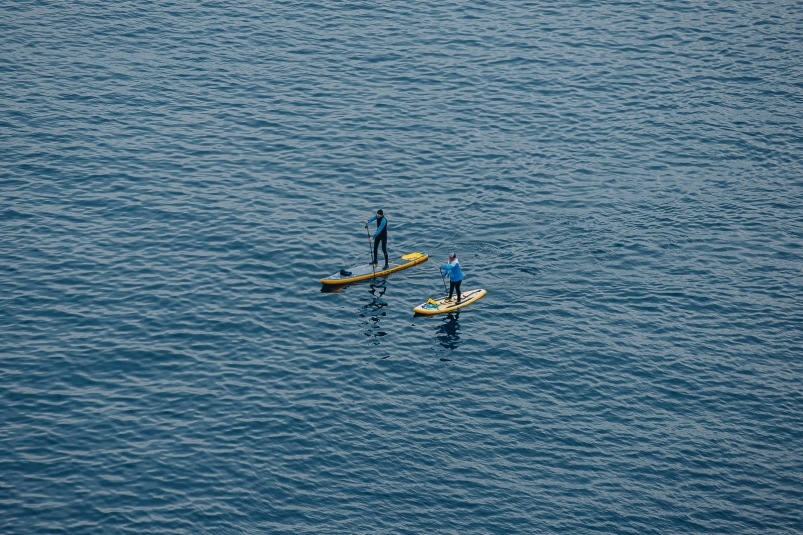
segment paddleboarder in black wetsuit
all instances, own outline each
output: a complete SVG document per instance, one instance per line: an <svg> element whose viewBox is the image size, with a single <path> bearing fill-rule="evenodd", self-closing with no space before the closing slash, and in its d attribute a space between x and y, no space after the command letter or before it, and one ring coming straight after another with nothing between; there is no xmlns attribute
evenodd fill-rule
<svg viewBox="0 0 803 535"><path fill-rule="evenodd" d="M377 221L377 230L374 235L368 238L370 243L374 239L373 256L373 264L377 266L377 259L379 243L382 242L382 250L385 259L385 263L382 269L388 269L388 255L386 246L387 242L387 221L383 214L383 210L379 209L375 215L365 222L366 225L375 220Z"/></svg>

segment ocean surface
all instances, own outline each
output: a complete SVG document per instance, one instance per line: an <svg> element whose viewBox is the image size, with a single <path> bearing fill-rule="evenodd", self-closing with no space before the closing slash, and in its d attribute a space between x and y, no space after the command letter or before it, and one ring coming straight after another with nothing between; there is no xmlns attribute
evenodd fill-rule
<svg viewBox="0 0 803 535"><path fill-rule="evenodd" d="M5 1L0 8L0 534L690 534L795 534L803 528L803 1L632 1L482 2L455 1L175 2ZM429 252L429 261L394 275L326 292L318 279L370 260L364 221L381 207L388 218L390 255ZM414 317L411 307L444 293L437 266L456 250L466 277L462 289L485 288L488 296L453 315Z"/></svg>

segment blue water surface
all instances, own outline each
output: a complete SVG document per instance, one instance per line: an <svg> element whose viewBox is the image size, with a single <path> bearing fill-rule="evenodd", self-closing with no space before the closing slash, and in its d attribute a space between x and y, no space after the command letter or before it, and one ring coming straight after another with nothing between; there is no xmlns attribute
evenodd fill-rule
<svg viewBox="0 0 803 535"><path fill-rule="evenodd" d="M618 1L496 2L86 1L8 1L0 6L0 528L3 534L103 533L638 534L784 534L803 533L803 3L799 1ZM364 221L380 207L388 217L390 253L428 252L429 262L381 279L325 293L318 279L369 260ZM414 318L411 307L444 292L436 266L456 250L469 288L486 288L487 297L453 315Z"/></svg>

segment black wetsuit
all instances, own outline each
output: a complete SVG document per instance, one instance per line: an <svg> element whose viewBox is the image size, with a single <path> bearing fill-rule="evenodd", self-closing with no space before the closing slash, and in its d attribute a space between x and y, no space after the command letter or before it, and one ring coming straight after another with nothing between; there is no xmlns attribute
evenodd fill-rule
<svg viewBox="0 0 803 535"><path fill-rule="evenodd" d="M387 218L383 216L382 219L376 218L378 232L374 236L373 263L377 265L378 248L381 240L382 246L382 250L385 260L385 265L388 265L387 240Z"/></svg>

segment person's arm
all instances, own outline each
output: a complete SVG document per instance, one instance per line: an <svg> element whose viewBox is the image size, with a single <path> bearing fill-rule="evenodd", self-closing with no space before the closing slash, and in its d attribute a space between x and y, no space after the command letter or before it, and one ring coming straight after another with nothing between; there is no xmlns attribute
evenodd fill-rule
<svg viewBox="0 0 803 535"><path fill-rule="evenodd" d="M376 221L376 215L373 216L367 220L366 219L366 224L374 221L375 219Z"/></svg>
<svg viewBox="0 0 803 535"><path fill-rule="evenodd" d="M440 267L442 274L444 277L449 274L450 274L452 267L450 263L446 263L448 264L441 265Z"/></svg>
<svg viewBox="0 0 803 535"><path fill-rule="evenodd" d="M386 224L386 220L384 217L377 230L372 237L375 238L380 233L381 233L384 228ZM374 219L376 219L375 216Z"/></svg>

